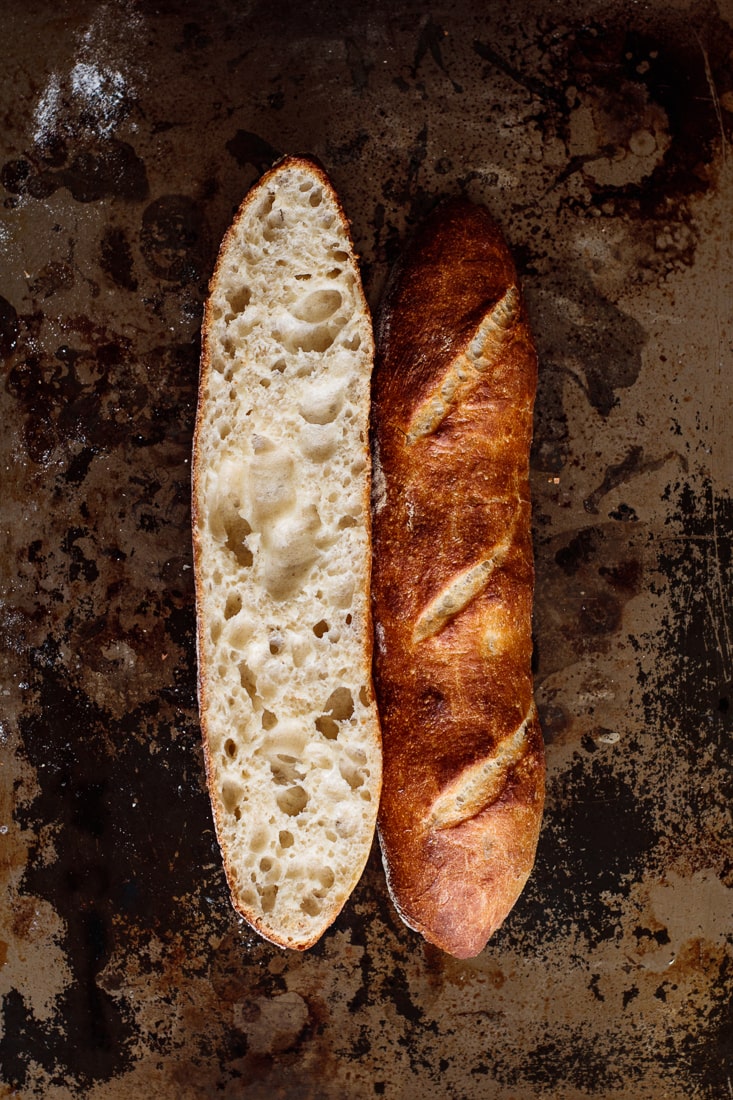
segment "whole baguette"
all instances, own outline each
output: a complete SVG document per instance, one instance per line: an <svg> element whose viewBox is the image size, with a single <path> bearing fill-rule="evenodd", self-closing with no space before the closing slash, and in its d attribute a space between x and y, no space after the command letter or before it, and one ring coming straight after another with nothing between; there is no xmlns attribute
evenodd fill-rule
<svg viewBox="0 0 733 1100"><path fill-rule="evenodd" d="M368 417L374 339L346 218L326 173L308 158L287 157L263 176L246 197L222 243L205 308L198 405L193 452L193 527L200 712L207 777L215 825L234 906L266 940L298 950L311 946L336 917L360 877L373 841L381 778L381 748L371 677L372 633L369 603L370 547Z"/></svg>
<svg viewBox="0 0 733 1100"><path fill-rule="evenodd" d="M426 220L390 279L377 319L377 353L372 392L373 476L373 556L372 601L376 634L375 679L383 739L383 786L378 828L389 888L400 917L432 943L460 959L478 954L513 906L533 867L544 801L544 744L533 700L531 622L533 587L529 461L537 364L512 257L497 227L484 208L456 199L442 205Z"/></svg>

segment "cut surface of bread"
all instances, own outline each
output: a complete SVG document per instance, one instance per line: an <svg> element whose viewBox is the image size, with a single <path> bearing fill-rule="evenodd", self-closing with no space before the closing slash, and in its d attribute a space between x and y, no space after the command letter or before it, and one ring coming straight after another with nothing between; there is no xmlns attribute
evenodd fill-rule
<svg viewBox="0 0 733 1100"><path fill-rule="evenodd" d="M368 419L373 336L347 221L325 172L308 158L289 156L264 175L247 196L223 241L205 309L199 397L193 456L193 534L196 587L200 711L208 782L218 838L234 906L263 936L282 947L310 947L337 916L361 875L373 839L381 785L381 747L371 678L370 547Z"/></svg>

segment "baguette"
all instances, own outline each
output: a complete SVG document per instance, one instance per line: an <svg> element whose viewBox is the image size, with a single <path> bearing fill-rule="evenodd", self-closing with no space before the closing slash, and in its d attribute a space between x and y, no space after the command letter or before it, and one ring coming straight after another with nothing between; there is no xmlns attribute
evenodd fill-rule
<svg viewBox="0 0 733 1100"><path fill-rule="evenodd" d="M377 318L377 353L372 395L373 477L373 557L372 602L376 633L375 680L383 736L384 774L378 829L390 893L402 920L436 946L461 959L477 955L505 918L523 888L534 862L544 798L544 744L533 700L531 621L533 586L529 461L537 364L512 258L499 231L484 208L457 199L440 206L426 221L388 283Z"/></svg>
<svg viewBox="0 0 733 1100"><path fill-rule="evenodd" d="M369 603L370 547L368 417L374 338L347 221L325 172L308 158L288 157L267 172L247 195L222 243L204 312L199 395L193 450L192 506L200 713L207 778L217 836L234 907L267 941L300 950L312 946L336 917L360 877L373 841L381 780L381 746L371 677L372 633Z"/></svg>

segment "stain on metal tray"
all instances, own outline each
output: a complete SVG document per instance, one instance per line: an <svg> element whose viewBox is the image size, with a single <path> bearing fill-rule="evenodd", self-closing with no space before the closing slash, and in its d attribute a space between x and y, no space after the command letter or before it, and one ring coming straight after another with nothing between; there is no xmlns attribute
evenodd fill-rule
<svg viewBox="0 0 733 1100"><path fill-rule="evenodd" d="M196 2L44 4L6 4L0 152L0 353L2 357L1 756L0 1096L383 1098L713 1100L733 1095L731 780L733 450L731 424L733 13L729 2L627 3L385 5ZM541 357L532 464L536 561L535 678L548 752L548 806L534 875L511 916L477 959L460 963L427 946L399 921L388 898L376 845L359 887L333 927L310 953L289 955L256 938L230 908L208 806L197 718L189 486L202 302L220 238L249 185L281 152L315 153L331 174L350 218L372 305L407 234L440 196L459 193L486 204L502 225L517 258Z"/></svg>

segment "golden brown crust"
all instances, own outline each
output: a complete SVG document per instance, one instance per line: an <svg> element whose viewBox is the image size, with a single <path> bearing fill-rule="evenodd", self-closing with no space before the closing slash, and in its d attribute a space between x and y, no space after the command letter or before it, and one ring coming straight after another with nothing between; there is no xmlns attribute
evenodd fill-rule
<svg viewBox="0 0 733 1100"><path fill-rule="evenodd" d="M384 770L379 832L391 893L404 920L435 944L460 958L477 954L514 905L533 864L543 805L544 763L542 737L533 702L530 661L533 574L528 473L537 364L511 256L501 234L484 209L460 200L442 205L426 222L387 287L378 319L372 414L375 472L372 597L376 632L375 678L383 732Z"/></svg>

